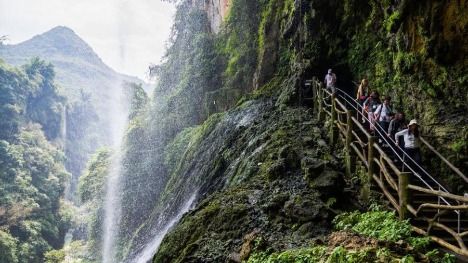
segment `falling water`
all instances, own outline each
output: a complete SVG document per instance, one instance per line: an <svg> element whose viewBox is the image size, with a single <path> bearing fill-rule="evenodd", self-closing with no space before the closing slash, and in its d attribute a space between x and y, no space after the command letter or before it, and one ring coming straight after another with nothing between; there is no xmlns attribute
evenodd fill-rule
<svg viewBox="0 0 468 263"><path fill-rule="evenodd" d="M61 138L62 144L62 150L64 154L66 153L66 149L67 129L67 110L66 105L63 107L62 116ZM74 178L71 178L70 183L68 183L65 189L64 196L65 200L72 202L73 197L71 191L71 187L73 179ZM73 237L72 231L69 229L65 235L64 240L64 247L68 245L72 241ZM68 253L66 251L66 257L68 257Z"/></svg>
<svg viewBox="0 0 468 263"><path fill-rule="evenodd" d="M196 191L192 195L179 210L176 216L175 216L165 225L158 231L157 235L153 237L152 241L144 247L143 251L131 262L136 263L146 263L150 261L156 252L164 237L171 228L179 221L183 214L187 212L193 205L198 192Z"/></svg>
<svg viewBox="0 0 468 263"><path fill-rule="evenodd" d="M121 209L121 182L120 178L121 172L121 157L120 150L127 120L126 108L124 104L123 93L122 87L118 84L115 86L118 87L112 94L109 107L110 111L112 138L112 143L114 150L108 173L106 182L104 206L104 211L103 234L102 238L103 242L102 247L102 263L111 263L116 262L115 258L116 252L116 241L120 223Z"/></svg>
<svg viewBox="0 0 468 263"><path fill-rule="evenodd" d="M62 146L62 150L65 155L66 153L67 148L66 150L67 143L66 145L67 135L67 109L66 104L63 108L62 115L61 135ZM67 185L64 192L64 196L65 200L72 201L73 197L71 192L73 191L71 190L72 186L73 178L71 178L69 183Z"/></svg>
<svg viewBox="0 0 468 263"><path fill-rule="evenodd" d="M61 135L62 147L63 152L66 152L66 144L67 126L67 109L66 104L63 108L62 115L62 120Z"/></svg>

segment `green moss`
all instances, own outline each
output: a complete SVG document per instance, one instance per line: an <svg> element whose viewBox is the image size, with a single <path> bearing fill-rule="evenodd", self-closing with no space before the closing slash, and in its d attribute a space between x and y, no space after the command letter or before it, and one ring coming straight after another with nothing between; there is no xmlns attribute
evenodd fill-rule
<svg viewBox="0 0 468 263"><path fill-rule="evenodd" d="M448 73L445 67L441 67L440 65L434 72L433 70L431 81L433 85L437 87L441 87L445 86L447 80L448 74Z"/></svg>
<svg viewBox="0 0 468 263"><path fill-rule="evenodd" d="M406 73L411 72L418 61L418 60L415 54L411 53L401 52L397 52L395 57L393 61L394 69L396 71L402 73Z"/></svg>
<svg viewBox="0 0 468 263"><path fill-rule="evenodd" d="M400 21L401 17L399 12L397 11L396 11L387 18L384 22L385 27L388 33L389 32L395 32L398 28L400 24Z"/></svg>
<svg viewBox="0 0 468 263"><path fill-rule="evenodd" d="M284 0L283 9L282 14L283 12L283 16L286 15L291 15L294 11L295 6L294 5L295 1L293 0Z"/></svg>
<svg viewBox="0 0 468 263"><path fill-rule="evenodd" d="M186 160L192 160L201 140L210 132L213 131L215 125L225 117L227 113L223 112L224 113L217 113L212 115L201 125L188 128L178 134L172 142L166 147L165 154L165 164L171 173L171 175L164 192L166 195L179 186L179 182L183 179L179 174Z"/></svg>
<svg viewBox="0 0 468 263"><path fill-rule="evenodd" d="M184 260L199 253L207 245L202 243L204 238L211 238L206 236L208 232L213 231L219 232L218 238L226 242L226 236L234 234L234 236L240 237L243 229L239 227L244 220L248 220L248 215L249 211L243 202L243 197L250 193L240 189L233 189L224 193L217 193L213 196L199 204L195 210L189 213L189 216L184 216L181 220L178 225L166 238L166 242L162 243L154 259L154 262L164 262L163 258L171 257L171 262L184 262Z"/></svg>
<svg viewBox="0 0 468 263"><path fill-rule="evenodd" d="M277 95L277 91L281 88L281 83L282 79L278 77L274 77L276 78L273 78L266 84L260 88L255 90L253 94L253 99L265 98L270 97Z"/></svg>
<svg viewBox="0 0 468 263"><path fill-rule="evenodd" d="M292 44L292 40L288 40L290 41L282 41L280 46L279 53L279 58L277 70L279 75L281 76L285 76L289 73L290 69L290 64L294 61L295 61L296 54L296 50L293 49Z"/></svg>
<svg viewBox="0 0 468 263"><path fill-rule="evenodd" d="M466 153L467 151L468 145L468 141L464 139L463 139L456 141L452 143L452 149L457 153Z"/></svg>
<svg viewBox="0 0 468 263"><path fill-rule="evenodd" d="M360 196L363 201L367 203L370 201L370 193L371 183L368 177L367 170L366 168L360 165L356 166L355 176L355 180L359 182L360 184Z"/></svg>
<svg viewBox="0 0 468 263"><path fill-rule="evenodd" d="M261 17L260 25L258 31L258 53L260 58L263 55L265 42L265 37L264 33L266 30L266 26L271 22L275 15L274 10L274 6L276 1L270 0L264 5L264 6L262 10Z"/></svg>

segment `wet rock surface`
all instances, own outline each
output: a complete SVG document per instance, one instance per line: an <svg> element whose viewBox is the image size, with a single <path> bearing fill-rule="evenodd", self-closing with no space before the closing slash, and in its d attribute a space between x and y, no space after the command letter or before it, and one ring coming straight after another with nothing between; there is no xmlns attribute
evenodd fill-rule
<svg viewBox="0 0 468 263"><path fill-rule="evenodd" d="M287 106L277 107L274 100L250 101L238 108L227 113L202 140L192 147L196 149L191 157L184 159L180 174L190 173L193 180L201 182L199 199L203 199L193 210L184 215L177 226L166 236L154 258L154 262L241 262L249 253L249 247L245 242L258 242L277 251L306 246L314 239L323 240L331 231L331 222L336 213L326 202L329 197L343 193L344 181L338 157L333 157L333 162L324 160L331 156L325 129L321 129L309 108ZM222 124L231 121L229 126Z"/></svg>

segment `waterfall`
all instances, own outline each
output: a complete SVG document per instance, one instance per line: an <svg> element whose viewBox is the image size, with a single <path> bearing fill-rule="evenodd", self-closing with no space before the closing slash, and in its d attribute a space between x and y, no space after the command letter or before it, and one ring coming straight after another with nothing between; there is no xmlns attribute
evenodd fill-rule
<svg viewBox="0 0 468 263"><path fill-rule="evenodd" d="M164 237L175 224L181 219L182 215L191 209L194 204L198 191L195 191L190 197L183 205L175 216L170 220L164 226L160 226L160 231L153 237L151 242L146 245L136 258L131 261L133 263L145 263L150 262L152 258L158 249Z"/></svg>
<svg viewBox="0 0 468 263"><path fill-rule="evenodd" d="M62 148L63 152L66 152L66 147L67 129L67 109L66 105L64 105L62 113L62 121L61 134Z"/></svg>
<svg viewBox="0 0 468 263"><path fill-rule="evenodd" d="M67 138L67 109L66 105L64 105L62 113L61 135L62 146L62 150L64 154L66 154ZM64 196L65 200L72 202L73 198L71 191L72 186L73 178L70 178L70 181L65 188L64 192Z"/></svg>
<svg viewBox="0 0 468 263"><path fill-rule="evenodd" d="M125 105L123 95L123 87L119 85L116 85L116 90L111 94L111 98L109 102L109 111L111 122L111 137L114 150L106 181L104 203L104 214L102 240L102 263L111 263L116 262L116 242L118 237L121 213L121 194L122 190L121 183L121 156L120 152L127 120L126 106Z"/></svg>

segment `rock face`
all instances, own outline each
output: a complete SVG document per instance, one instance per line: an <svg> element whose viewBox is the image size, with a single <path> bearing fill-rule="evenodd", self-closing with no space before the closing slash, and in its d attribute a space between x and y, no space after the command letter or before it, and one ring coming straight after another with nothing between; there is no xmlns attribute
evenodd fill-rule
<svg viewBox="0 0 468 263"><path fill-rule="evenodd" d="M227 15L232 0L193 0L193 7L200 8L205 10L208 16L210 23L211 32L216 34L220 31L222 22Z"/></svg>
<svg viewBox="0 0 468 263"><path fill-rule="evenodd" d="M211 23L211 29L215 34L219 32L220 30L222 21L223 21L227 14L231 0L208 0L210 1L205 1L205 9L208 15L208 17Z"/></svg>
<svg viewBox="0 0 468 263"><path fill-rule="evenodd" d="M448 120L460 124L466 131L466 118L459 113L466 111L466 93L461 93L467 82L464 54L456 61L441 59L441 46L452 40L467 41L459 38L461 30L466 27L466 19L459 15L456 22L443 22L453 27L453 36L440 39L437 18L464 8L465 1L449 1L446 8L434 1L426 5L412 1L382 1L332 0L328 1L276 0L256 1L232 0L230 14L225 21L226 32L210 35L215 47L210 63L221 57L221 62L216 67L222 77L218 85L246 95L233 109L209 118L204 125L181 132L165 152L171 177L166 196L180 190L185 184L198 189L197 208L185 215L161 243L153 262L240 262L248 256L251 242L279 251L289 247L300 248L323 237L330 227L330 219L340 207L351 206L350 198L343 196L344 179L341 171L345 170L338 154L330 151L322 124L317 123L312 112L303 105L312 92L304 90L304 81L316 75L321 79L328 68L333 68L339 79L339 87L354 95L355 91L351 81L366 78L371 80L371 86L382 94L393 96L396 108L405 112L409 118L418 118L424 123L440 127ZM210 26L212 33L218 32L218 22L223 18L220 1L189 1L193 6L206 11L210 23L203 26L203 37ZM208 90L209 102L224 96L226 101L237 100L239 94ZM460 140L456 147L461 155L465 155L466 137L452 133L449 141ZM449 54L457 50L463 53L465 49L448 45ZM198 61L206 55L200 50L193 59ZM452 105L450 109L437 106L448 102ZM228 109L214 107L209 113ZM187 190L176 197L186 196Z"/></svg>
<svg viewBox="0 0 468 263"><path fill-rule="evenodd" d="M248 257L250 248L249 242L259 242L278 251L293 247L304 247L312 240L325 237L331 229L331 220L344 199L338 198L331 204L329 199L333 196L343 196L343 174L338 171L343 170L339 157L330 157L331 148L327 145L326 129L319 129L311 111L305 108L295 108L278 102L273 98L247 102L241 107L229 111L220 118L218 123L209 125L214 128L197 142L186 149L183 157L179 159L178 170L174 177L194 178L169 188L181 190L187 184L199 189L200 197L205 198L194 210L183 216L178 225L166 236L154 258L154 262L240 262ZM295 82L286 81L276 87L277 91L288 90L295 91L284 86Z"/></svg>

